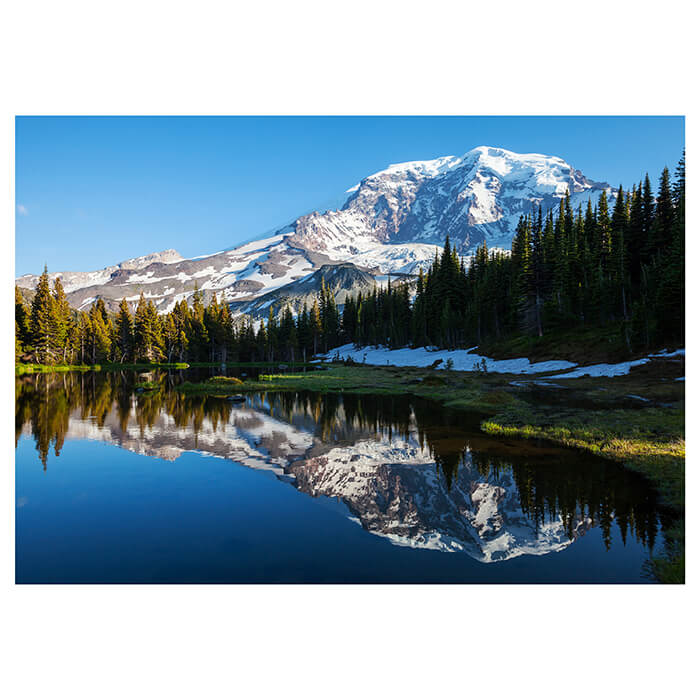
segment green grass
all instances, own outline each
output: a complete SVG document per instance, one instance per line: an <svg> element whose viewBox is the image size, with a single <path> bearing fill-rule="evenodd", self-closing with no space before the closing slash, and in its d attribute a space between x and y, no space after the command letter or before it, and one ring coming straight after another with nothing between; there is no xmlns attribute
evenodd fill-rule
<svg viewBox="0 0 700 700"><path fill-rule="evenodd" d="M207 384L215 385L232 386L239 386L243 385L243 381L240 379L235 377L219 376L215 376L207 380Z"/></svg>
<svg viewBox="0 0 700 700"><path fill-rule="evenodd" d="M19 363L15 365L15 374L18 375L38 373L69 372L67 371L88 371L92 369L101 368L101 365L48 365L24 363Z"/></svg>
<svg viewBox="0 0 700 700"><path fill-rule="evenodd" d="M206 368L215 367L254 367L261 367L278 368L282 365L293 368L314 367L319 365L319 363L304 362L298 361L294 362L274 361L276 362L263 361L258 362L228 362L224 363L218 362L190 362L189 367L202 367Z"/></svg>
<svg viewBox="0 0 700 700"><path fill-rule="evenodd" d="M159 368L178 369L186 369L191 366L187 363L109 363L89 365L49 365L26 363L17 363L15 366L15 374L19 375L37 373L49 373L75 371L96 371L143 370L147 370Z"/></svg>

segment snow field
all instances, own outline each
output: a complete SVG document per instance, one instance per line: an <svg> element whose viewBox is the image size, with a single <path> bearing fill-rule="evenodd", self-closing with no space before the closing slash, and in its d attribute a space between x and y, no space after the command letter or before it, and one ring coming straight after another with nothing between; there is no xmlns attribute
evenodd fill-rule
<svg viewBox="0 0 700 700"><path fill-rule="evenodd" d="M473 352L476 348L456 350L438 350L430 348L409 348L389 349L381 346L356 348L352 343L335 348L320 359L331 360L337 357L369 365L388 365L414 367L429 367L440 360L437 369L446 369L448 361L452 360L453 369L466 372L475 371L520 374L537 374L567 370L571 371L546 377L544 379L563 379L587 376L598 377L614 377L628 374L631 368L648 363L653 359L684 356L686 351L682 349L671 352L665 351L636 360L614 364L600 364L580 367L575 363L563 360L552 360L532 363L526 357L506 360L496 360Z"/></svg>

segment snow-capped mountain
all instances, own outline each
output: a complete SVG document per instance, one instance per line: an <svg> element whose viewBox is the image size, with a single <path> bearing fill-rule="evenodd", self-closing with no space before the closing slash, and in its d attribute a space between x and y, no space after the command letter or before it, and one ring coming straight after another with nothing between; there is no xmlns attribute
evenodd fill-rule
<svg viewBox="0 0 700 700"><path fill-rule="evenodd" d="M540 204L545 210L557 205L568 189L574 207L597 200L603 190L612 198L615 194L607 183L593 182L560 158L537 154L517 154L503 149L482 146L460 155L396 164L367 177L346 192L344 204L338 209L307 213L273 235L211 255L184 260L173 249L121 263L96 272L62 272L53 274L62 278L71 305L85 309L99 296L113 309L122 297L134 303L141 293L152 299L161 313L171 309L178 300L191 297L196 283L208 296L216 293L240 312L258 297L274 293L284 297L286 286L303 280L325 265L348 263L379 280L388 273L415 274L419 267L427 268L448 234L462 256L468 256L484 241L492 248L510 249L518 218ZM16 280L22 288L36 285L37 275L24 275Z"/></svg>
<svg viewBox="0 0 700 700"><path fill-rule="evenodd" d="M353 258L387 244L422 244L442 245L447 234L458 246L461 254L469 254L484 241L490 246L509 249L519 216L531 212L533 205L542 205L544 210L556 206L567 190L571 193L573 206L585 203L589 197L597 198L604 189L610 193L609 184L591 181L560 158L536 154L517 154L504 149L480 146L459 157L444 157L429 161L420 161L397 164L366 178L348 191L349 197L341 210L322 213L315 212L300 218L293 225L292 244L334 257Z"/></svg>
<svg viewBox="0 0 700 700"><path fill-rule="evenodd" d="M89 272L67 272L51 273L50 278L60 277L65 291L68 293L85 288L104 285L115 279L123 278L130 279L135 276L130 273L141 270L152 265L172 263L183 260L182 256L175 250L169 249L124 261L97 271ZM17 278L17 285L26 288L33 288L40 276L28 274Z"/></svg>

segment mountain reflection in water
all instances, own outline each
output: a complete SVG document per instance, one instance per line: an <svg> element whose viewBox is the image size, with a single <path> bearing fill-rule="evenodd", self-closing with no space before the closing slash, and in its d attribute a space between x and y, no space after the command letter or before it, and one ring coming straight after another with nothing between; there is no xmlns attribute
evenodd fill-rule
<svg viewBox="0 0 700 700"><path fill-rule="evenodd" d="M361 527L398 545L464 553L481 562L495 562L525 554L542 555L563 549L596 528L609 548L612 528L618 527L623 543L631 536L651 550L664 519L658 507L656 495L644 479L612 463L549 447L489 439L478 432L478 423L470 425L468 416L413 397L366 396L296 392L250 394L245 404L234 404L226 399L178 394L177 387L184 373L153 372L160 388L141 394L135 392L136 373L70 373L27 376L16 378L16 436L33 435L42 469L61 469L60 452L66 440L85 439L103 441L143 455L174 461L185 451L196 451L271 472L311 497L326 496L341 500Z"/></svg>

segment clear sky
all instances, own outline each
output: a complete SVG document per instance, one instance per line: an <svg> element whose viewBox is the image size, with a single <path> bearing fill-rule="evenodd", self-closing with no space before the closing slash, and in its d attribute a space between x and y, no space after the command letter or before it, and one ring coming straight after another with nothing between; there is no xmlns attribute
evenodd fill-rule
<svg viewBox="0 0 700 700"><path fill-rule="evenodd" d="M516 152L536 152L559 156L591 178L629 187L648 171L655 186L664 164L673 171L684 146L684 118L676 117L16 117L16 273L39 272L46 262L50 270L95 270L126 259L173 247L187 258L226 249L284 225L310 210L337 206L343 192L364 177L393 163L461 154L479 145L499 146Z"/></svg>

